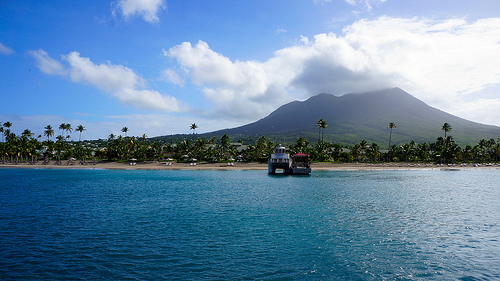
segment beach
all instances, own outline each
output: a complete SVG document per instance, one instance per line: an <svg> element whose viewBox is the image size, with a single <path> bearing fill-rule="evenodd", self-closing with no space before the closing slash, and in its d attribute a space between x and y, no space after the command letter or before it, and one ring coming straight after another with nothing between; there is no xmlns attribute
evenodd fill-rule
<svg viewBox="0 0 500 281"><path fill-rule="evenodd" d="M155 161L133 162L112 162L106 161L102 162L98 162L94 165L90 164L82 165L76 163L73 165L66 165L64 161L62 165L56 165L54 160L50 163L45 165L41 162L34 164L25 163L13 164L12 163L0 164L0 168L24 168L47 169L98 169L121 170L267 170L267 163L247 162L233 162L231 166L227 163L202 162L196 163L174 162L159 162ZM500 169L500 164L496 163L492 164L452 164L448 165L444 164L406 163L341 163L320 162L316 163L312 163L311 167L313 171L344 170L407 170L432 169Z"/></svg>

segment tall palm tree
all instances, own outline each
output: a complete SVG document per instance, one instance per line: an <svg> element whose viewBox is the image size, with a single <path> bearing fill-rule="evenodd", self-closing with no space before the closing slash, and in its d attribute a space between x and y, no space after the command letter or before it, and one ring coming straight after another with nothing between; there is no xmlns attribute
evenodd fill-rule
<svg viewBox="0 0 500 281"><path fill-rule="evenodd" d="M320 140L321 128L322 120L324 119L318 119L315 125L318 129L318 143Z"/></svg>
<svg viewBox="0 0 500 281"><path fill-rule="evenodd" d="M84 126L82 125L78 125L75 130L76 131L80 133L79 136L79 142L81 142L81 136L82 132L86 130Z"/></svg>
<svg viewBox="0 0 500 281"><path fill-rule="evenodd" d="M193 130L193 140L194 142L194 137L196 128L198 128L198 127L195 123L191 124L190 129L191 130Z"/></svg>
<svg viewBox="0 0 500 281"><path fill-rule="evenodd" d="M12 125L12 123L8 121L4 123L3 122L3 127L2 127L1 126L1 131L3 135L3 138L10 133L10 128ZM2 128L5 127L6 128L8 129L6 129Z"/></svg>
<svg viewBox="0 0 500 281"><path fill-rule="evenodd" d="M328 126L326 121L322 120L321 124L322 136L322 142L324 139L324 131Z"/></svg>
<svg viewBox="0 0 500 281"><path fill-rule="evenodd" d="M59 130L61 131L61 135L64 136L64 132L66 127L66 123L61 123L59 126Z"/></svg>
<svg viewBox="0 0 500 281"><path fill-rule="evenodd" d="M44 134L44 136L47 136L47 140L48 140L54 135L54 131L51 125L47 125L44 129L45 129Z"/></svg>
<svg viewBox="0 0 500 281"><path fill-rule="evenodd" d="M389 157L388 161L390 162L391 158L390 156L391 146L392 134L392 130L395 128L397 128L396 124L394 122L390 122L389 125L390 130L389 145L388 147L389 151Z"/></svg>
<svg viewBox="0 0 500 281"><path fill-rule="evenodd" d="M391 146L392 132L393 128L397 128L396 124L394 122L390 122L389 124L390 132L389 145L389 149Z"/></svg>
<svg viewBox="0 0 500 281"><path fill-rule="evenodd" d="M120 130L124 133L125 133L125 137L127 137L128 127L124 127Z"/></svg>
<svg viewBox="0 0 500 281"><path fill-rule="evenodd" d="M321 140L323 140L324 135L324 130L328 127L327 122L322 119L318 119L315 126L318 127L318 143L320 139L320 134L322 135ZM321 134L322 132L323 134Z"/></svg>
<svg viewBox="0 0 500 281"><path fill-rule="evenodd" d="M2 127L0 123L0 133L2 133L2 143L4 140L4 134L5 136L3 125Z"/></svg>
<svg viewBox="0 0 500 281"><path fill-rule="evenodd" d="M73 129L72 130L71 124L67 123L66 125L65 123L64 131L65 129L67 136L66 134L66 138L69 138L69 133L71 133Z"/></svg>
<svg viewBox="0 0 500 281"><path fill-rule="evenodd" d="M448 123L444 123L442 127L442 130L446 133L444 134L446 140L447 133L451 131L452 129L451 125Z"/></svg>

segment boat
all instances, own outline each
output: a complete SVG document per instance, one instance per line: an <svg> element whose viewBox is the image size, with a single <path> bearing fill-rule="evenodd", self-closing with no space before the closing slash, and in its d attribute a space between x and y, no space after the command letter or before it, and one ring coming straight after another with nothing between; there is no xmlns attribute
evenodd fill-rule
<svg viewBox="0 0 500 281"><path fill-rule="evenodd" d="M306 154L302 153L298 153L293 156L292 161L292 174L303 175L307 175L311 173L312 171L309 160L309 156Z"/></svg>
<svg viewBox="0 0 500 281"><path fill-rule="evenodd" d="M269 158L268 165L268 173L271 174L276 174L277 169L278 170L282 170L284 174L290 174L291 168L291 160L289 155L286 151L285 147L281 145L278 145L275 149L275 153L271 154L271 157Z"/></svg>
<svg viewBox="0 0 500 281"><path fill-rule="evenodd" d="M284 174L309 175L312 171L310 166L309 157L307 154L299 153L296 154L292 157L286 152L286 148L280 144L276 147L274 152L269 159L268 164L268 173L273 175L280 171Z"/></svg>

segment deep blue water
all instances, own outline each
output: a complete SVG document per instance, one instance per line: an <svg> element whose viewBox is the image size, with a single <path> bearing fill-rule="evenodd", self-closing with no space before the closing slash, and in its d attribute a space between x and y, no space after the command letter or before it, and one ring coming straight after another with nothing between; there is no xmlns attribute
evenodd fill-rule
<svg viewBox="0 0 500 281"><path fill-rule="evenodd" d="M500 174L498 170L431 171L314 171L311 177L270 176L264 171L141 171L0 169L0 280L386 280L500 280Z"/></svg>

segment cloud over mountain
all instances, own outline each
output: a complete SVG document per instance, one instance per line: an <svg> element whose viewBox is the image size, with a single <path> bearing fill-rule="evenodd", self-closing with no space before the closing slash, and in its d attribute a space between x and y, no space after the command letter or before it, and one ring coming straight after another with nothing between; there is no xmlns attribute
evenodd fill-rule
<svg viewBox="0 0 500 281"><path fill-rule="evenodd" d="M493 18L469 22L464 19L435 20L424 18L395 18L384 16L373 20L360 20L344 28L342 34L326 33L316 35L311 39L304 37L293 46L277 50L271 58L264 62L232 60L210 48L207 43L200 41L194 45L186 42L164 51L165 55L175 59L191 81L203 89L204 96L214 105L214 113L250 119L270 112L271 108L290 100L301 99L323 92L340 95L351 92L364 92L394 86L405 88L432 105L454 113L460 110L464 117L471 117L473 113L464 109L471 105L467 99L467 95L500 83L500 18ZM487 97L488 102L500 103L499 97ZM500 124L500 112L491 119Z"/></svg>

